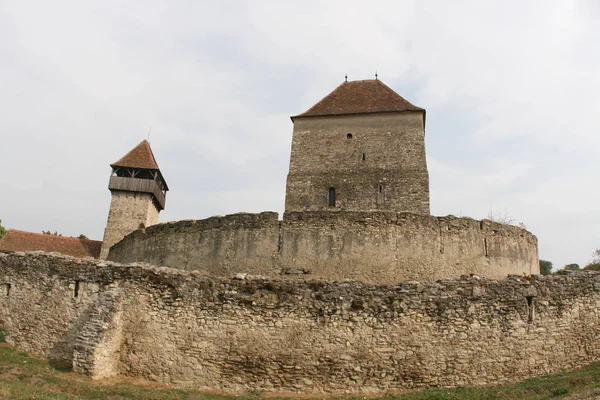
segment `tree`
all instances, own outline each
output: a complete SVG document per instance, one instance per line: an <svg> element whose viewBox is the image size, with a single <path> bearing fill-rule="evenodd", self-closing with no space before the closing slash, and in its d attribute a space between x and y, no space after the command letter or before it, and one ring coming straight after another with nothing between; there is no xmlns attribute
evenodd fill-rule
<svg viewBox="0 0 600 400"><path fill-rule="evenodd" d="M0 220L0 239L6 234L6 230L2 225L2 220Z"/></svg>
<svg viewBox="0 0 600 400"><path fill-rule="evenodd" d="M63 235L58 233L57 231L53 232L49 231L44 231L43 229L42 233L46 235L59 236L63 236Z"/></svg>
<svg viewBox="0 0 600 400"><path fill-rule="evenodd" d="M572 264L568 264L564 266L564 270L580 270L580 268L579 264L573 263Z"/></svg>
<svg viewBox="0 0 600 400"><path fill-rule="evenodd" d="M504 213L500 212L495 212L490 208L489 212L488 213L487 219L493 222L494 222L507 225L511 225L514 223L514 219L508 215L508 213L506 209L505 208Z"/></svg>
<svg viewBox="0 0 600 400"><path fill-rule="evenodd" d="M540 267L540 271L542 275L546 275L551 274L552 270L553 263L549 261L540 259L539 262Z"/></svg>
<svg viewBox="0 0 600 400"><path fill-rule="evenodd" d="M600 271L600 249L596 249L592 254L592 260L589 264L584 267L584 270L595 271Z"/></svg>
<svg viewBox="0 0 600 400"><path fill-rule="evenodd" d="M583 269L589 271L600 271L600 262L592 262L584 267Z"/></svg>
<svg viewBox="0 0 600 400"><path fill-rule="evenodd" d="M89 239L86 235L82 234L80 234L77 238L81 240L89 240Z"/></svg>

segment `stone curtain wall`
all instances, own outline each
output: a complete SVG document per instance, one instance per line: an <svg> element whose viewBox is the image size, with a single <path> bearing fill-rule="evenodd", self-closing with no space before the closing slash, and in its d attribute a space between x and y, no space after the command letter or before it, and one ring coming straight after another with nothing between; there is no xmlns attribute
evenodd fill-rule
<svg viewBox="0 0 600 400"><path fill-rule="evenodd" d="M395 285L378 285L349 281L340 283L312 280L295 281L249 277L234 279L207 277L201 273L137 265L126 266L38 253L0 254L0 320L9 342L24 350L50 357L55 363L72 364L74 369L97 377L120 375L219 391L265 390L282 392L323 393L379 392L426 386L448 386L498 383L578 367L600 359L599 333L600 274L583 272L565 276L511 277L500 282L474 277L430 283L409 282Z"/></svg>
<svg viewBox="0 0 600 400"><path fill-rule="evenodd" d="M213 274L229 276L238 272L246 272L266 274L271 273L276 267L278 255L280 223L276 212L266 212L258 214L248 214L244 213L198 220L189 220L160 224L133 232L111 249L109 260L127 263L139 261L161 266L167 266L187 270L205 270Z"/></svg>
<svg viewBox="0 0 600 400"><path fill-rule="evenodd" d="M139 261L186 270L203 270L213 275L230 276L236 273L247 273L274 276L295 274L334 280L353 279L369 282L390 283L406 280L429 281L472 273L494 278L503 278L508 274L539 273L537 250L537 238L526 230L485 220L477 221L469 218L437 217L404 213L370 212L291 212L285 214L283 221L277 221L277 213L267 212L259 214L238 214L195 221L183 221L156 225L131 234L111 249L108 259L123 263Z"/></svg>
<svg viewBox="0 0 600 400"><path fill-rule="evenodd" d="M429 180L425 154L424 116L422 112L403 112L321 117L295 118L289 172L287 180L285 211L373 210L414 213L428 215L430 211L429 198ZM330 187L336 189L336 206L331 208L328 201Z"/></svg>

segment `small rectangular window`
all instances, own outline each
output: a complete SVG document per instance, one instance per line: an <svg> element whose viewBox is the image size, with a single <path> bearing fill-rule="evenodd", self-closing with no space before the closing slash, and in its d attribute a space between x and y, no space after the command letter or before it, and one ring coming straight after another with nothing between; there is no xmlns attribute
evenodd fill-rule
<svg viewBox="0 0 600 400"><path fill-rule="evenodd" d="M329 201L328 203L330 207L335 207L336 205L336 192L335 188L330 188L329 191Z"/></svg>

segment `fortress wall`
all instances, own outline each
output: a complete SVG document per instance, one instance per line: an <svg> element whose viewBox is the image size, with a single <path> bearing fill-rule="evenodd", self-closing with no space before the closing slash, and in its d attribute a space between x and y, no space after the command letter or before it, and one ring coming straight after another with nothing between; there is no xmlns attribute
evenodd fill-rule
<svg viewBox="0 0 600 400"><path fill-rule="evenodd" d="M0 254L0 323L8 335L7 342L17 345L22 350L47 357L53 365L62 368L71 368L75 341L78 333L87 320L86 310L92 306L97 299L102 284L92 271L84 271L90 268L89 262L71 258L55 257L39 252L25 256ZM45 276L46 272L52 275Z"/></svg>
<svg viewBox="0 0 600 400"><path fill-rule="evenodd" d="M72 348L74 369L95 376L120 375L213 390L323 393L383 392L415 387L492 384L579 367L600 359L600 319L600 273L582 272L564 276L536 276L526 280L515 276L499 282L476 277L427 283L410 282L393 285L378 285L349 281L341 283L311 280L226 279L204 276L197 272L134 265L126 266L38 253L0 254L0 283L13 285L8 295L0 292L0 318L8 340L24 350L49 356L49 346L64 341L61 361L69 361L67 349ZM80 282L79 300L72 298L70 284Z"/></svg>
<svg viewBox="0 0 600 400"><path fill-rule="evenodd" d="M376 212L287 212L282 222L278 222L276 213L238 214L195 221L184 221L157 225L131 234L111 249L108 259L120 262L140 261L186 270L199 269L214 275L229 276L236 273L262 274L269 276L293 273L334 280L353 279L369 282L392 283L408 280L435 280L472 273L493 278L503 278L508 274L539 273L536 237L523 229L487 221L478 221L468 218L422 216L408 213Z"/></svg>
<svg viewBox="0 0 600 400"><path fill-rule="evenodd" d="M274 212L264 212L259 214L242 213L225 216L217 216L202 220L188 220L161 224L133 232L111 249L109 259L125 263L141 261L155 265L170 266L185 270L206 270L213 274L228 276L237 272L247 272L257 274L268 274L275 269L279 240L279 227L278 214Z"/></svg>

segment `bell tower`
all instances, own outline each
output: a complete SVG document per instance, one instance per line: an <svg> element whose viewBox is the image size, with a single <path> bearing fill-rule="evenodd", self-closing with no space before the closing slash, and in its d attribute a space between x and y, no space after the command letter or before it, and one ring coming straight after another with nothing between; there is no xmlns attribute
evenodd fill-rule
<svg viewBox="0 0 600 400"><path fill-rule="evenodd" d="M111 164L112 171L108 187L111 192L111 203L99 259L106 259L111 247L122 239L128 234L138 229L157 224L159 212L164 209L168 188L156 161L148 141L144 140L119 160Z"/></svg>

